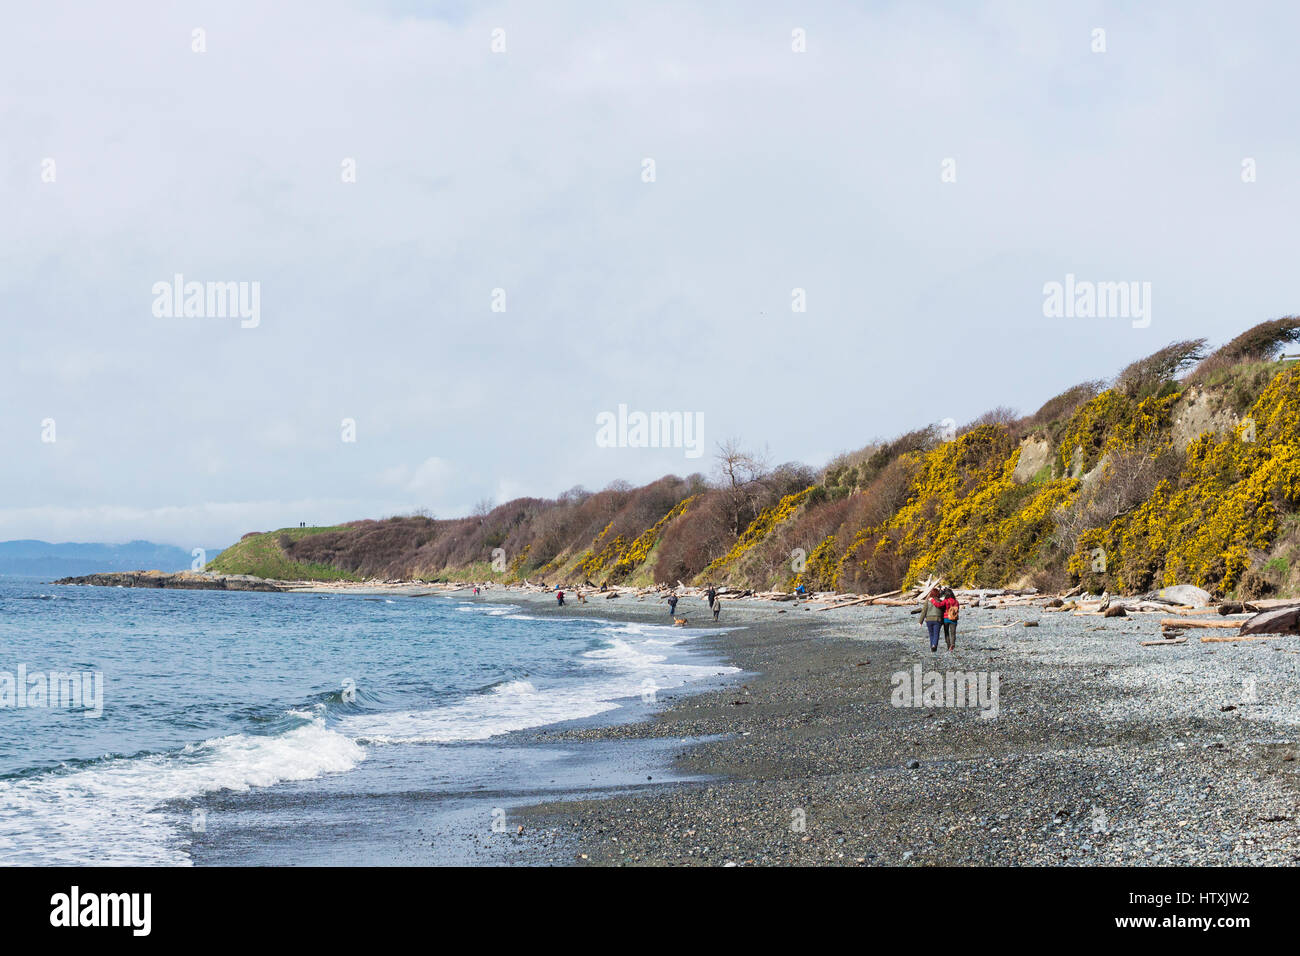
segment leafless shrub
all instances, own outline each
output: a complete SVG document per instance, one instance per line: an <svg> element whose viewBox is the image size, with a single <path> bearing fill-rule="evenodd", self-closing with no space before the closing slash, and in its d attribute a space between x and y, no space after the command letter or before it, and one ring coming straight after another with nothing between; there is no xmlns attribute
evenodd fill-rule
<svg viewBox="0 0 1300 956"><path fill-rule="evenodd" d="M1062 555L1074 554L1081 536L1089 530L1108 527L1116 519L1126 514L1148 499L1160 481L1178 475L1181 463L1180 456L1171 444L1162 442L1154 436L1141 441L1136 447L1107 455L1094 474L1083 485L1073 499L1058 507L1054 514L1055 531L1052 540Z"/></svg>
<svg viewBox="0 0 1300 956"><path fill-rule="evenodd" d="M1018 410L1005 406L998 406L980 415L958 430L959 435L964 434L984 425L994 424L999 425L1015 425L1020 419Z"/></svg>
<svg viewBox="0 0 1300 956"><path fill-rule="evenodd" d="M1166 385L1174 381L1180 373L1198 363L1205 357L1207 341L1203 338L1174 342L1144 358L1133 362L1122 371L1116 380L1116 387L1131 397L1142 398L1160 391Z"/></svg>
<svg viewBox="0 0 1300 956"><path fill-rule="evenodd" d="M1218 374L1236 365L1249 362L1272 361L1286 347L1300 340L1300 316L1291 316L1261 323L1234 338L1203 360L1189 377L1189 383L1204 384L1210 381Z"/></svg>
<svg viewBox="0 0 1300 956"><path fill-rule="evenodd" d="M1078 384L1050 399L1039 409L1025 420L1024 424L1031 429L1038 428L1049 429L1054 424L1068 420L1079 407L1094 398L1104 390L1106 382L1095 380Z"/></svg>
<svg viewBox="0 0 1300 956"><path fill-rule="evenodd" d="M654 574L657 583L675 584L678 580L688 581L701 572L711 561L725 553L736 536L731 532L732 520L729 501L721 490L711 490L704 493L690 507L687 520L670 523L661 536Z"/></svg>

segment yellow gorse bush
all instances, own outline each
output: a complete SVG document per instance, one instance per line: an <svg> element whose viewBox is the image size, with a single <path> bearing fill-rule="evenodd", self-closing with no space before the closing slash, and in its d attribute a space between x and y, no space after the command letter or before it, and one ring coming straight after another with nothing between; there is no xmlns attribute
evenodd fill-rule
<svg viewBox="0 0 1300 956"><path fill-rule="evenodd" d="M1052 511L1077 488L1077 481L1062 479L1034 484L1019 484L1012 479L1021 452L1004 425L983 425L920 456L920 470L906 504L885 525L875 550L895 548L909 561L904 584L935 574L959 586L1000 586L1038 560L1039 552L1053 530Z"/></svg>
<svg viewBox="0 0 1300 956"><path fill-rule="evenodd" d="M799 492L781 498L777 504L760 512L750 523L736 541L728 553L710 563L697 578L702 581L737 561L749 551L763 541L771 531L794 515L817 485L813 485Z"/></svg>
<svg viewBox="0 0 1300 956"><path fill-rule="evenodd" d="M820 542L807 557L805 561L804 570L793 577L791 588L795 588L802 583L811 591L836 589L839 560L836 554L836 535L829 535Z"/></svg>
<svg viewBox="0 0 1300 956"><path fill-rule="evenodd" d="M672 520L684 513L698 495L692 495L680 501L653 525L630 542L620 535L607 539L613 527L613 522L609 523L596 538L591 549L584 554L579 564L585 578L591 580L608 569L607 581L616 582L631 574L637 567L647 560L664 527Z"/></svg>
<svg viewBox="0 0 1300 956"><path fill-rule="evenodd" d="M1152 396L1137 402L1117 389L1108 389L1083 405L1072 417L1058 440L1055 467L1056 474L1069 475L1078 449L1082 449L1082 468L1085 473L1094 468L1107 452L1136 445L1143 438L1155 436L1168 429L1172 410L1179 396L1176 392L1163 397Z"/></svg>
<svg viewBox="0 0 1300 956"><path fill-rule="evenodd" d="M630 574L641 564L647 560L651 551L664 527L672 520L684 513L697 496L690 496L680 502L650 528L643 532L624 550L615 563L611 573L611 579L617 581Z"/></svg>
<svg viewBox="0 0 1300 956"><path fill-rule="evenodd" d="M1300 367L1292 367L1274 377L1232 435L1203 435L1188 447L1186 463L1176 482L1163 481L1151 496L1131 514L1116 519L1109 527L1084 534L1068 568L1078 580L1090 581L1098 576L1092 569L1095 548L1105 553L1106 574L1116 590L1135 591L1187 582L1212 590L1231 591L1252 563L1252 554L1267 549L1277 534L1282 513L1300 505Z"/></svg>

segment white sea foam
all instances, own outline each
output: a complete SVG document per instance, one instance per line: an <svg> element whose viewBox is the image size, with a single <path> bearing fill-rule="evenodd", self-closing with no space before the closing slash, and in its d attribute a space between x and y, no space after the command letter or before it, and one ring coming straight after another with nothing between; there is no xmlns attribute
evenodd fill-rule
<svg viewBox="0 0 1300 956"><path fill-rule="evenodd" d="M363 743L380 744L415 743L439 743L482 740L510 732L598 715L618 707L617 701L679 686L693 680L739 672L736 667L669 660L673 646L706 632L660 625L604 622L599 631L608 645L585 652L580 661L594 672L591 677L557 680L539 687L528 681L511 681L460 701L423 710L350 716L342 719L338 728Z"/></svg>
<svg viewBox="0 0 1300 956"><path fill-rule="evenodd" d="M299 724L274 735L237 734L211 739L169 754L109 759L77 769L0 781L0 861L13 864L84 864L147 865L188 863L188 812L163 807L169 801L191 799L201 808L203 795L224 790L241 791L351 770L366 758L365 744L435 743L482 740L514 731L595 716L618 707L618 702L706 677L736 672L738 668L692 662L674 649L704 631L658 625L597 621L597 632L606 644L581 655L579 673L547 679L509 680L458 701L412 711L343 716L327 727L325 704L287 711ZM499 617L520 611L515 605L464 605L457 609Z"/></svg>
<svg viewBox="0 0 1300 956"><path fill-rule="evenodd" d="M457 607L456 610L462 612L487 614L489 616L504 616L509 615L520 610L520 606L514 605L463 604Z"/></svg>
<svg viewBox="0 0 1300 956"><path fill-rule="evenodd" d="M500 694L537 694L537 689L533 684L527 681L519 680L502 683L492 688L493 692Z"/></svg>
<svg viewBox="0 0 1300 956"><path fill-rule="evenodd" d="M269 736L234 734L187 746L179 754L113 759L68 772L0 782L0 859L15 864L185 865L189 859L178 839L174 816L155 811L162 803L222 790L241 791L353 769L365 756L365 750L353 739L325 727L323 717L295 712L305 723L283 733Z"/></svg>

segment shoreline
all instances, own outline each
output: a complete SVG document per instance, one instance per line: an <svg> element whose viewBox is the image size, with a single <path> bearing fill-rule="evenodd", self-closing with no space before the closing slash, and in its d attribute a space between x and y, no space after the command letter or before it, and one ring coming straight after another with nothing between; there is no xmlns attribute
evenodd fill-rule
<svg viewBox="0 0 1300 956"><path fill-rule="evenodd" d="M857 605L822 614L803 601L726 600L717 630L691 642L743 672L717 686L688 684L661 695L662 709L639 720L620 707L613 720L551 725L504 735L503 747L574 747L579 765L593 766L648 741L658 747L675 779L648 787L628 782L556 790L533 788L507 807L509 842L482 845L485 863L633 865L1285 865L1300 861L1300 679L1300 641L1293 636L1259 642L1142 646L1161 634L1158 614L1111 618L1054 613L1041 606L968 608L958 629L958 652L931 654L916 619L903 607ZM300 590L422 596L453 593L461 600L525 605L532 613L668 624L662 601L634 594L558 608L547 591L493 588L476 597L451 587L417 584L311 585ZM894 707L895 678L921 671L998 674L999 713L989 720L976 707ZM686 597L680 606L694 627L714 628L701 599ZM405 817L394 828L409 836Z"/></svg>
<svg viewBox="0 0 1300 956"><path fill-rule="evenodd" d="M653 705L631 696L616 701L613 710L513 731L485 739L421 745L367 747L367 758L349 771L235 793L224 791L169 804L166 811L183 818L199 805L208 813L209 832L193 841L191 855L194 865L382 865L427 866L563 865L571 860L563 832L526 826L525 834L518 833L517 811L542 801L580 799L659 788L700 777L672 767L677 741L597 739L579 744L580 735L649 718ZM680 653L720 672L659 692L664 698L728 684L735 678L714 654L689 648L700 638L692 636ZM613 624L632 623L670 624L644 608L609 614L604 607L565 615ZM531 616L540 616L536 603L498 595L498 600L477 602L497 606L513 605ZM371 601L391 591L351 595Z"/></svg>
<svg viewBox="0 0 1300 956"><path fill-rule="evenodd" d="M557 833L572 862L611 865L1284 865L1300 861L1300 762L1298 756L1300 644L1293 636L1265 644L1185 644L1174 647L1142 647L1159 632L1158 620L1041 614L1037 629L1006 625L1024 616L1013 610L972 610L959 626L957 654L931 654L915 619L897 608L849 608L850 621L774 610L723 618L746 627L699 638L745 674L733 687L677 690L648 721L541 732L549 741L676 740L676 772L708 775L708 781L592 799L553 799L511 812L511 827L553 836L536 862L554 862ZM894 675L912 673L918 664L924 670L996 671L1000 677L1001 712L989 720L973 708L893 707Z"/></svg>

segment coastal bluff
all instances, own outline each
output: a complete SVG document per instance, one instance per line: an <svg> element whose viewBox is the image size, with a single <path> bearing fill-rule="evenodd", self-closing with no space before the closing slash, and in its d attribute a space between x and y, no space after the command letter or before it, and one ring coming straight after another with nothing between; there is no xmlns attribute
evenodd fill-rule
<svg viewBox="0 0 1300 956"><path fill-rule="evenodd" d="M222 575L198 572L165 573L157 570L148 571L106 572L62 578L54 581L55 585L81 585L114 587L281 592L285 589L264 579L249 575L234 574Z"/></svg>

